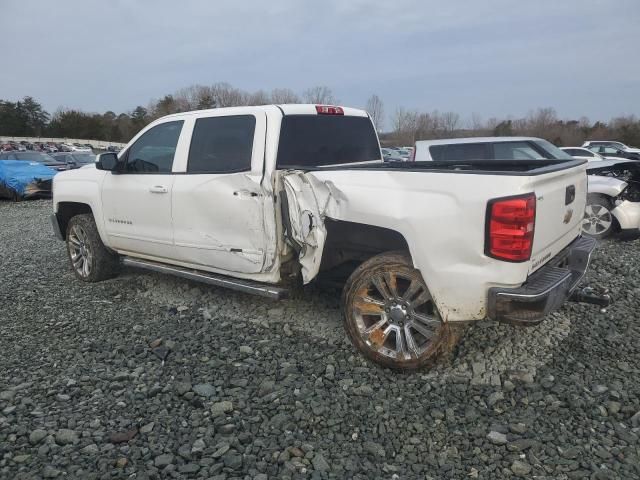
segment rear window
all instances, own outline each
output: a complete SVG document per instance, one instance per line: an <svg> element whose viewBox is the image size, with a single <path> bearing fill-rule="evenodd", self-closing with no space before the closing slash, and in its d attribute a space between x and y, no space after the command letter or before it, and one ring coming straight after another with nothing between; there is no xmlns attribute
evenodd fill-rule
<svg viewBox="0 0 640 480"><path fill-rule="evenodd" d="M282 120L277 162L277 168L298 168L336 165L381 160L381 153L373 125L368 117L361 117L330 115L286 115Z"/></svg>

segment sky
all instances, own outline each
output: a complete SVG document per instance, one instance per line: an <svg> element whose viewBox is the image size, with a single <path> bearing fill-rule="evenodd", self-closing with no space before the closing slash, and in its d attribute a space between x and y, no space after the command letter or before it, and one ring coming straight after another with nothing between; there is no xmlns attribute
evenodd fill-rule
<svg viewBox="0 0 640 480"><path fill-rule="evenodd" d="M343 105L364 107L369 96L376 93L383 101L387 123L397 107L427 111L453 111L468 119L474 113L481 118L519 116L540 107L553 107L561 118L587 117L593 120L608 120L617 115L640 114L640 0L261 0L0 0L0 98L14 101L26 95L34 96L50 113L61 107L96 112L124 112L189 85L225 82L246 90L290 88L299 93L314 85L328 85Z"/></svg>

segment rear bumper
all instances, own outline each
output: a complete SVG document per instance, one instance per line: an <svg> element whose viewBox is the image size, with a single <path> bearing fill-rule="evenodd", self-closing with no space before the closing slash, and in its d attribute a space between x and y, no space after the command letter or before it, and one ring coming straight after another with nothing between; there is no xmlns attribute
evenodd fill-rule
<svg viewBox="0 0 640 480"><path fill-rule="evenodd" d="M586 237L579 237L541 268L529 276L526 282L518 288L502 288L494 287L489 290L488 305L488 317L501 322L519 325L535 325L541 322L545 315L560 308L567 301L587 270L591 254L596 245L596 240Z"/></svg>

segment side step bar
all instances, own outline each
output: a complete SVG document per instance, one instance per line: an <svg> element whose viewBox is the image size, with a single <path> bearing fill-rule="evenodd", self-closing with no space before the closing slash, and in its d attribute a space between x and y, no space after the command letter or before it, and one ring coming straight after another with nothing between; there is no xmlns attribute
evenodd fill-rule
<svg viewBox="0 0 640 480"><path fill-rule="evenodd" d="M275 286L247 280L238 279L217 274L176 266L163 264L156 262L128 257L124 257L122 260L123 265L150 270L155 272L164 273L216 286L228 288L234 290L278 300L287 298L289 293L287 289Z"/></svg>

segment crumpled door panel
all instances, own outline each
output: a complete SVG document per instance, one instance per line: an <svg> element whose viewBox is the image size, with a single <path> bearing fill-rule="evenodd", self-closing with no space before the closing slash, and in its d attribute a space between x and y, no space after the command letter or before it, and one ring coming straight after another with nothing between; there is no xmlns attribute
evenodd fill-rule
<svg viewBox="0 0 640 480"><path fill-rule="evenodd" d="M287 198L287 203L289 222L287 231L289 239L299 251L299 260L303 282L308 283L318 274L321 262L322 254L327 234L324 222L324 213L327 204L330 199L330 191L326 185L313 177L302 172L295 171L286 173L283 179L283 183Z"/></svg>

